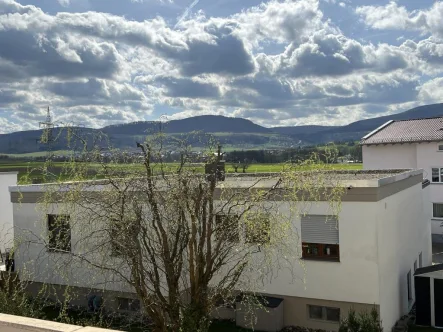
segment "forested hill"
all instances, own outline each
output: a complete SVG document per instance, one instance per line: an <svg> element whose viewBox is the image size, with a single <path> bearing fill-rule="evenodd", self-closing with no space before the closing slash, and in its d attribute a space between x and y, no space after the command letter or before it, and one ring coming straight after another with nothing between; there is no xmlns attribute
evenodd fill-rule
<svg viewBox="0 0 443 332"><path fill-rule="evenodd" d="M443 116L443 104L434 104L417 107L402 113L358 121L344 126L317 126L313 125L301 126L266 128L246 119L209 115L199 116L178 120L173 120L161 125L164 132L171 136L176 136L195 131L214 134L226 149L278 149L304 145L322 144L332 141L353 141L358 140L363 136L389 120L402 120L428 117ZM142 140L145 135L159 130L159 123L147 122L136 122L125 124L109 126L99 129L82 128L83 131L92 132L103 132L109 136L113 145L123 149L134 149L136 141ZM37 143L42 131L34 130L0 135L0 153L7 154L31 153L43 150L47 147ZM51 146L53 150L67 150L67 139L63 136Z"/></svg>

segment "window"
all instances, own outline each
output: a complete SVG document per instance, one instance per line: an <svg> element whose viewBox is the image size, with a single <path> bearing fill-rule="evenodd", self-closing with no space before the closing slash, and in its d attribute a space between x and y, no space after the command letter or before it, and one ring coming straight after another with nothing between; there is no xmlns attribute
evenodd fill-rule
<svg viewBox="0 0 443 332"><path fill-rule="evenodd" d="M302 248L303 258L314 259L319 259L339 261L339 245L321 244L317 244L302 242Z"/></svg>
<svg viewBox="0 0 443 332"><path fill-rule="evenodd" d="M414 264L414 273L417 269L417 261L415 261Z"/></svg>
<svg viewBox="0 0 443 332"><path fill-rule="evenodd" d="M139 311L140 309L140 302L138 299L124 298L117 298L118 305L118 309L120 310L127 311Z"/></svg>
<svg viewBox="0 0 443 332"><path fill-rule="evenodd" d="M270 220L268 215L258 215L248 219L246 226L246 233L245 237L246 243L251 243L262 244L269 243L270 239Z"/></svg>
<svg viewBox="0 0 443 332"><path fill-rule="evenodd" d="M420 252L419 257L419 266L421 269L422 265L422 252Z"/></svg>
<svg viewBox="0 0 443 332"><path fill-rule="evenodd" d="M407 285L408 297L408 301L411 301L412 299L412 292L411 275L411 271L409 271L407 275Z"/></svg>
<svg viewBox="0 0 443 332"><path fill-rule="evenodd" d="M221 239L225 239L229 242L238 243L239 241L239 230L238 232L239 223L238 225L239 217L236 215L232 215L220 214L215 216L215 236L217 240Z"/></svg>
<svg viewBox="0 0 443 332"><path fill-rule="evenodd" d="M443 218L443 204L441 203L433 203L433 218Z"/></svg>
<svg viewBox="0 0 443 332"><path fill-rule="evenodd" d="M119 227L115 225L111 225L110 234L111 252L111 256L115 256L116 257L122 255L122 248L120 244L120 241L122 237L121 235L122 233Z"/></svg>
<svg viewBox="0 0 443 332"><path fill-rule="evenodd" d="M321 306L312 305L308 305L309 319L322 320L335 322L339 322L340 320L340 309L338 308L333 308Z"/></svg>
<svg viewBox="0 0 443 332"><path fill-rule="evenodd" d="M443 151L443 145L441 144L439 144L438 147L438 151Z"/></svg>
<svg viewBox="0 0 443 332"><path fill-rule="evenodd" d="M301 219L302 258L307 259L313 259L335 261L339 261L339 239L338 220L334 217L322 215L305 215Z"/></svg>
<svg viewBox="0 0 443 332"><path fill-rule="evenodd" d="M436 183L443 183L443 168L432 168L432 173L431 182Z"/></svg>
<svg viewBox="0 0 443 332"><path fill-rule="evenodd" d="M132 220L127 220L123 221L116 219L111 219L108 230L110 239L109 243L111 247L111 256L117 257L122 255L126 252L134 250L137 236L140 232L138 227L136 221Z"/></svg>
<svg viewBox="0 0 443 332"><path fill-rule="evenodd" d="M48 231L49 237L48 241L49 247L48 249L52 251L60 251L71 252L71 231L69 221L70 218L69 215L51 215L53 214L47 216L48 220Z"/></svg>

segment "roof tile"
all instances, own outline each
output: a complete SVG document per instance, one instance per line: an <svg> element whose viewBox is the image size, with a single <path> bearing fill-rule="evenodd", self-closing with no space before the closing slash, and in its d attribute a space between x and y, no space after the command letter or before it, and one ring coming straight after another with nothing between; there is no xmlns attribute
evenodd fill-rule
<svg viewBox="0 0 443 332"><path fill-rule="evenodd" d="M362 139L361 144L366 145L396 143L443 141L443 117L437 117L433 118L429 118L408 120L395 121L377 131L371 135Z"/></svg>

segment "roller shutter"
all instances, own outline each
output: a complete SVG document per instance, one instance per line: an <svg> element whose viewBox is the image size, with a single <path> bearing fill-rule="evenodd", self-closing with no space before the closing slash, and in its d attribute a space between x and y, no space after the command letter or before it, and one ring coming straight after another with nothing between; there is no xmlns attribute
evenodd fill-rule
<svg viewBox="0 0 443 332"><path fill-rule="evenodd" d="M301 234L302 242L312 243L331 244L339 244L339 228L338 221L336 217L321 215L306 215L301 217Z"/></svg>

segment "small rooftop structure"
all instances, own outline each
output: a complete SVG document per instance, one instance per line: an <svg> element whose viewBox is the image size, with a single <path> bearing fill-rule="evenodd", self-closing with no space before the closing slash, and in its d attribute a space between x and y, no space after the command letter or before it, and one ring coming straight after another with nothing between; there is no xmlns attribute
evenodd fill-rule
<svg viewBox="0 0 443 332"><path fill-rule="evenodd" d="M387 122L362 138L361 143L363 145L390 144L399 143L430 142L439 141L443 141L443 117L436 117L432 118L427 118L395 121L391 120Z"/></svg>

